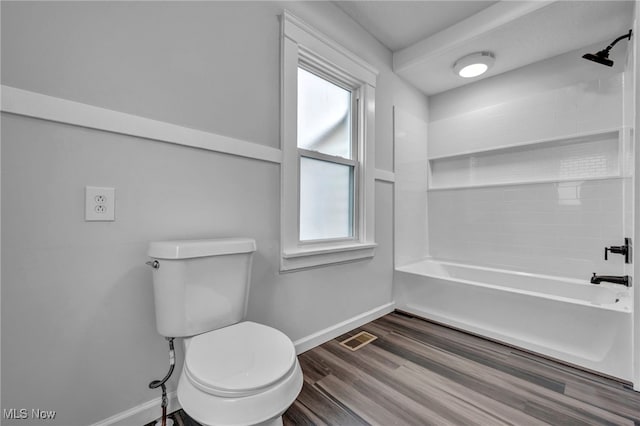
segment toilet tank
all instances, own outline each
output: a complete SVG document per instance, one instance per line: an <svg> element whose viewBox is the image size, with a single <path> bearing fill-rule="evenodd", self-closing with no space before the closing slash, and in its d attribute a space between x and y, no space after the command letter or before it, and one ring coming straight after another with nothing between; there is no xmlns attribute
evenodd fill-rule
<svg viewBox="0 0 640 426"><path fill-rule="evenodd" d="M153 282L157 329L160 334L167 337L180 337L191 336L241 322L245 316L249 286L252 256L256 248L255 240L246 238L227 238L225 239L165 241L149 243L148 256L158 263L153 269Z"/></svg>

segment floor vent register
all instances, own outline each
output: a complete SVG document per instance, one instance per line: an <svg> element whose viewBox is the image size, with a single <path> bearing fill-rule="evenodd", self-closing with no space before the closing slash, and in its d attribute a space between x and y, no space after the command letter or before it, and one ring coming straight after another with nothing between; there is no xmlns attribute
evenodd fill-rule
<svg viewBox="0 0 640 426"><path fill-rule="evenodd" d="M362 331L353 336L348 338L339 344L347 348L352 351L355 351L365 346L373 341L378 338L376 336L366 332Z"/></svg>

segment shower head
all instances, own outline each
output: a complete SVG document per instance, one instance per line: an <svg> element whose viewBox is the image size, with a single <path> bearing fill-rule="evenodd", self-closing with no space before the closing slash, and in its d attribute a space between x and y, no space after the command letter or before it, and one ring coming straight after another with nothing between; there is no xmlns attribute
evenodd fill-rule
<svg viewBox="0 0 640 426"><path fill-rule="evenodd" d="M607 66L612 67L615 62L609 58L609 52L613 47L616 43L623 39L627 38L629 41L631 38L632 32L631 28L628 33L621 36L616 39L608 46L604 49L594 54L588 53L582 56L585 59Z"/></svg>
<svg viewBox="0 0 640 426"><path fill-rule="evenodd" d="M607 66L612 67L614 63L614 61L608 58L610 52L606 49L601 51L600 51L595 54L588 53L582 56L585 59L602 64Z"/></svg>

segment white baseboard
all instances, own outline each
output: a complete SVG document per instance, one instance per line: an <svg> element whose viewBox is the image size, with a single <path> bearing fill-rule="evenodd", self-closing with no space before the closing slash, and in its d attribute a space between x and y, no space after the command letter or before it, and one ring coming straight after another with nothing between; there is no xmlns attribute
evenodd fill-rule
<svg viewBox="0 0 640 426"><path fill-rule="evenodd" d="M161 397L159 397L112 416L108 418L93 424L90 426L142 426L160 418L161 416ZM167 413L171 413L180 409L182 409L175 391L168 393L168 402Z"/></svg>
<svg viewBox="0 0 640 426"><path fill-rule="evenodd" d="M391 302L380 306L356 316L337 324L319 331L303 338L299 339L294 342L297 354L304 352L343 334L391 312L395 309L395 302Z"/></svg>

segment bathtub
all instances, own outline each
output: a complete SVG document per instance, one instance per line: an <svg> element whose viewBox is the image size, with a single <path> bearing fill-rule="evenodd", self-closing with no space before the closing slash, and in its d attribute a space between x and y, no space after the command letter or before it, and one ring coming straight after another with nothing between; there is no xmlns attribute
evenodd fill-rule
<svg viewBox="0 0 640 426"><path fill-rule="evenodd" d="M628 381L632 381L632 290L620 285L605 283L594 285L587 281L503 270L428 259L396 268L394 275L394 293L397 309L474 333L607 375Z"/></svg>

